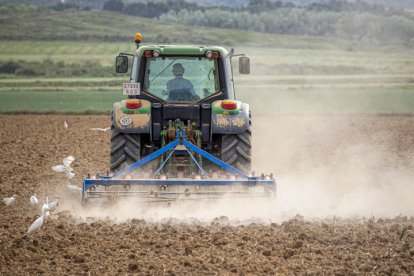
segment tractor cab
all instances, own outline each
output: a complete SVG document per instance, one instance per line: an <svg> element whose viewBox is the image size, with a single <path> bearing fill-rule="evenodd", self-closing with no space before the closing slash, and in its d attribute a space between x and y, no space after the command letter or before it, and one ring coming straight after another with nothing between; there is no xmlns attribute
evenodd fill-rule
<svg viewBox="0 0 414 276"><path fill-rule="evenodd" d="M122 53L116 58L116 73L126 73L129 67L128 60L128 56L133 57L130 82L139 84L139 92L124 91L124 93L132 98L140 98L135 96L145 95L155 98L161 102L176 103L189 103L202 102L209 98L214 97L229 99L235 99L231 63L231 58L236 55L222 47L168 45L140 46L141 36L137 33L135 40L137 47L135 55L131 55ZM242 55L239 61L239 72L247 75L250 71L250 63L248 58Z"/></svg>

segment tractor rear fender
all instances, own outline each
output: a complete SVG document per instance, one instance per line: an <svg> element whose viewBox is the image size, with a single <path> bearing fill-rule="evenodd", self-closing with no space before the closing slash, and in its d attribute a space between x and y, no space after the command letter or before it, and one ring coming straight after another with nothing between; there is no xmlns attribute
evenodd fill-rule
<svg viewBox="0 0 414 276"><path fill-rule="evenodd" d="M151 127L151 102L144 100L137 100L140 102L134 102L135 106L140 106L137 108L131 109L127 107L127 100L122 100L124 101L114 103L113 108L113 114L112 119L113 125L115 129L123 133L150 133Z"/></svg>
<svg viewBox="0 0 414 276"><path fill-rule="evenodd" d="M211 122L212 126L212 134L240 134L245 132L249 128L250 124L249 105L240 101L234 101L221 100L213 102L212 107L212 118ZM234 109L230 110L223 108L222 102L228 103L236 102L238 106Z"/></svg>

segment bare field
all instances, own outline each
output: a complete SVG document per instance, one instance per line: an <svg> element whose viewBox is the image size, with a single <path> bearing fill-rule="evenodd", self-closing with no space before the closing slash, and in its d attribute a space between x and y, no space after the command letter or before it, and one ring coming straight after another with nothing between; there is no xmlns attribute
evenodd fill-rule
<svg viewBox="0 0 414 276"><path fill-rule="evenodd" d="M81 216L81 208L66 197L64 176L52 172L51 167L70 154L76 157L74 168L77 175L73 183L80 184L86 172L106 172L110 133L90 132L91 127L107 127L110 123L110 116L18 115L0 115L0 197L17 194L17 202L13 210L0 206L0 273L5 274L104 274L129 273L152 274L288 274L306 273L350 275L355 273L414 274L414 210L412 206L412 167L414 163L414 116L326 116L272 115L270 132L268 127L270 119L259 113L254 120L254 161L256 171L274 172L278 178L279 192L276 204L269 207L269 213L258 213L249 220L239 214L257 208L246 203L242 211L208 209L210 220L187 214L190 222L172 214L160 219L145 219L130 212L131 218L122 221L111 215L105 219ZM24 233L37 214L29 210L28 199L35 192L40 197L60 195L62 204L41 230L30 235ZM70 128L62 128L66 119Z"/></svg>

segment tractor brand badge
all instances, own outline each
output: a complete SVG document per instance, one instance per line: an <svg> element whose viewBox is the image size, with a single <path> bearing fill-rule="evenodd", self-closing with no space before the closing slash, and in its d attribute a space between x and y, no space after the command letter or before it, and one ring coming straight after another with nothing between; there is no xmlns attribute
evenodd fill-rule
<svg viewBox="0 0 414 276"><path fill-rule="evenodd" d="M124 116L125 117L121 117L120 120L120 124L124 126L129 126L132 122L132 118Z"/></svg>

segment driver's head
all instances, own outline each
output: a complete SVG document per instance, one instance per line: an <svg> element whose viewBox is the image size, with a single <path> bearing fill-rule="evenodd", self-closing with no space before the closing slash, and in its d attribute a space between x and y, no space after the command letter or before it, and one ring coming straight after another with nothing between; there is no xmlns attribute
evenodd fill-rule
<svg viewBox="0 0 414 276"><path fill-rule="evenodd" d="M185 70L182 64L181 63L177 63L173 65L172 73L176 76L179 76L184 74Z"/></svg>

